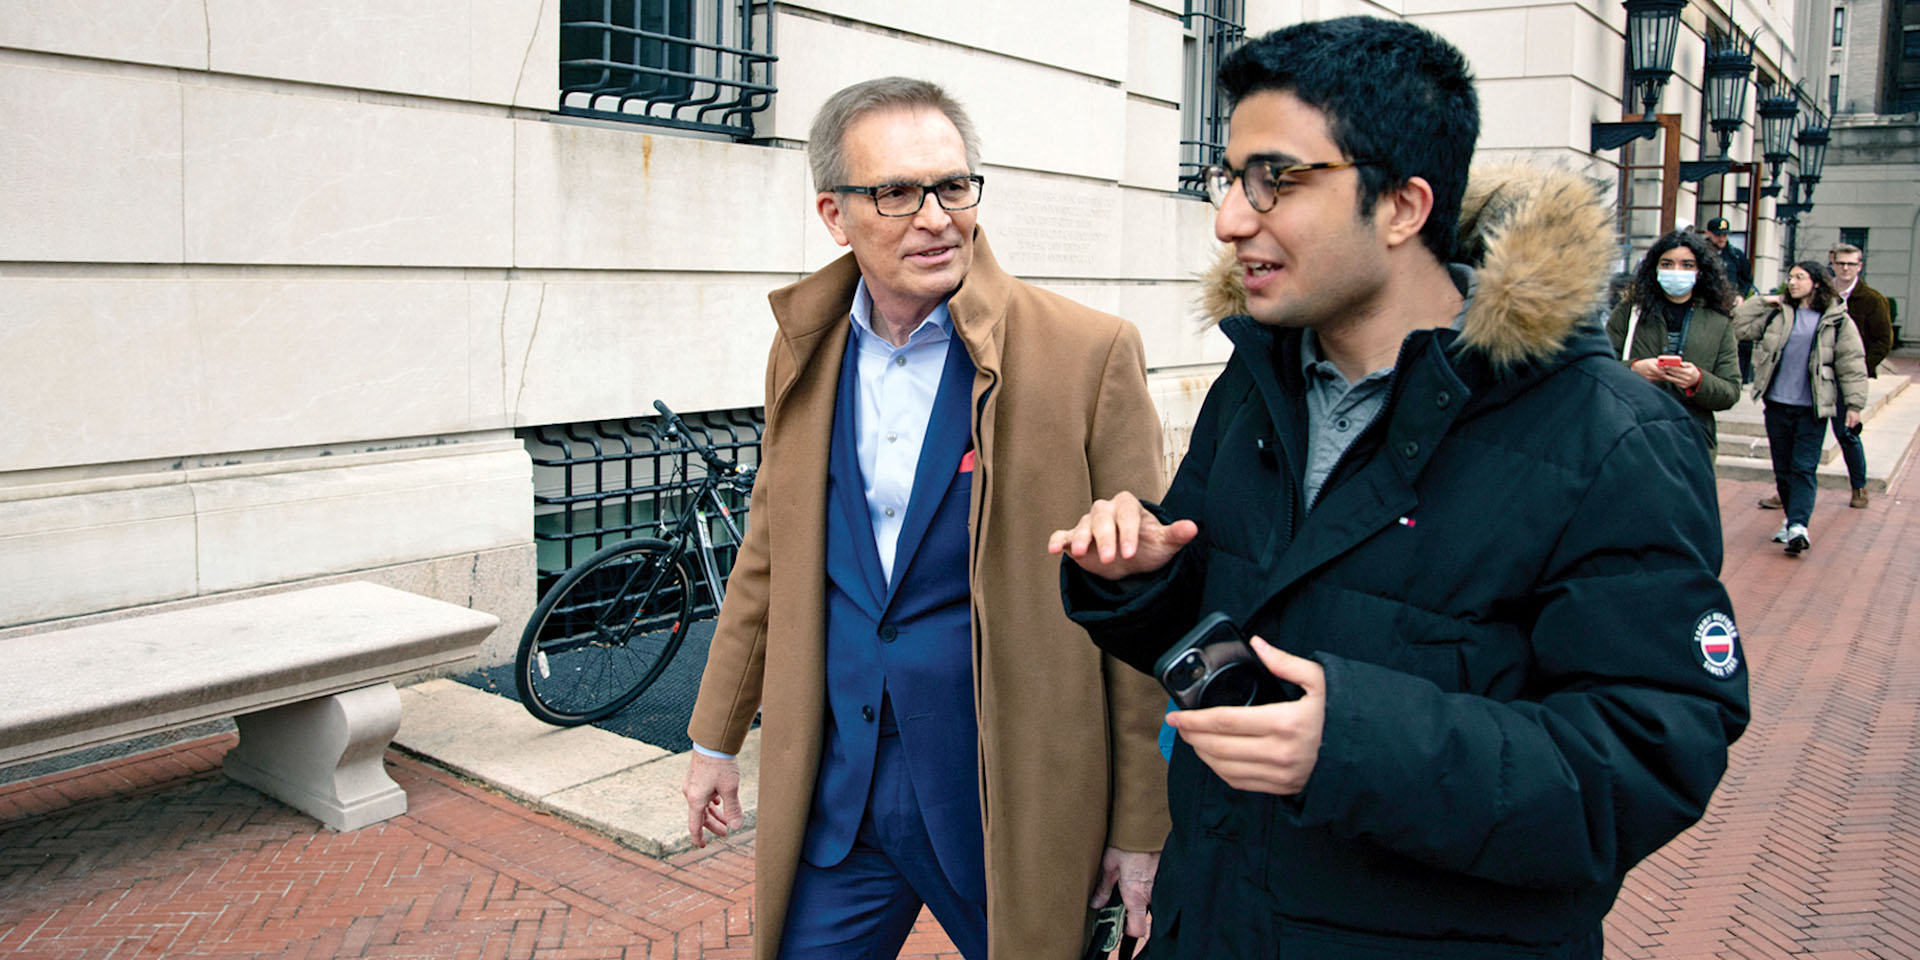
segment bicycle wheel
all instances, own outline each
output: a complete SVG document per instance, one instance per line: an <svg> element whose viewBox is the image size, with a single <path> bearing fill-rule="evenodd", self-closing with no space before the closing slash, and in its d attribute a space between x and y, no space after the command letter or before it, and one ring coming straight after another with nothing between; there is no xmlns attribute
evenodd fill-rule
<svg viewBox="0 0 1920 960"><path fill-rule="evenodd" d="M560 726L578 726L613 715L637 698L665 669L684 639L692 600L692 583L670 544L656 539L633 539L604 548L568 571L540 601L524 630L516 658L515 680L522 704L538 719Z"/></svg>

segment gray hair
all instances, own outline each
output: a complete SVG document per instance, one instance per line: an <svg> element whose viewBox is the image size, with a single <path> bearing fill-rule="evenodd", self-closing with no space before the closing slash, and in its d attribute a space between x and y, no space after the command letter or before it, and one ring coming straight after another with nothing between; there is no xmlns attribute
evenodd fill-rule
<svg viewBox="0 0 1920 960"><path fill-rule="evenodd" d="M811 126L807 150L814 185L817 191L845 184L846 170L844 140L845 131L863 116L877 111L899 109L935 109L944 114L957 130L963 143L968 171L977 171L979 163L978 137L963 108L939 86L927 81L901 77L886 77L854 84L834 94L821 106Z"/></svg>
<svg viewBox="0 0 1920 960"><path fill-rule="evenodd" d="M1829 256L1848 253L1861 255L1863 264L1865 259L1864 251L1859 247L1850 243L1841 242L1833 245L1829 251Z"/></svg>

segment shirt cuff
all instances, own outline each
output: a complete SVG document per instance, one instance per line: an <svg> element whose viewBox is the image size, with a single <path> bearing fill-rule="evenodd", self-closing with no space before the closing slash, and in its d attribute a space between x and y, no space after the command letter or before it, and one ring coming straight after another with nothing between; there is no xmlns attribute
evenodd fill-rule
<svg viewBox="0 0 1920 960"><path fill-rule="evenodd" d="M697 743L692 743L691 746L694 752L706 757L729 760L734 759L736 755L713 750L705 747Z"/></svg>

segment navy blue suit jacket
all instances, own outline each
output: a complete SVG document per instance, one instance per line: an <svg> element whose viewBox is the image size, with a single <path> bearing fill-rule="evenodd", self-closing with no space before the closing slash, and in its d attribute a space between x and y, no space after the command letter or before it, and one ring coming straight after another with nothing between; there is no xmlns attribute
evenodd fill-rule
<svg viewBox="0 0 1920 960"><path fill-rule="evenodd" d="M897 545L891 580L883 579L865 495L854 430L858 385L856 344L848 344L838 386L828 476L827 519L827 715L824 748L802 852L808 862L825 868L841 861L852 847L871 787L883 696L891 703L921 815L947 878L962 895L984 902L983 835L979 805L977 720L974 709L967 523L973 474L960 471L971 439L970 403L974 366L959 340L950 343Z"/></svg>

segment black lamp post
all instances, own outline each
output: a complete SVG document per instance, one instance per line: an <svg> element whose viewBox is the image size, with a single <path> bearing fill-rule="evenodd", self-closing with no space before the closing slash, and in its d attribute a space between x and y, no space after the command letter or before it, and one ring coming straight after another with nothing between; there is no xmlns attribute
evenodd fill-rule
<svg viewBox="0 0 1920 960"><path fill-rule="evenodd" d="M1660 128L1652 118L1662 90L1671 75L1681 13L1690 0L1623 0L1628 16L1626 39L1629 76L1643 108L1641 122L1592 123L1590 133L1591 149L1596 152L1615 149L1636 138L1656 136Z"/></svg>
<svg viewBox="0 0 1920 960"><path fill-rule="evenodd" d="M1802 216L1813 208L1813 193L1821 178L1826 152L1830 138L1830 122L1822 112L1809 103L1810 117L1795 138L1799 148L1799 176L1790 178L1786 202L1775 203L1775 218L1786 226L1786 253L1789 263L1797 258L1797 227Z"/></svg>
<svg viewBox="0 0 1920 960"><path fill-rule="evenodd" d="M1744 123L1746 95L1753 67L1751 43L1735 28L1730 36L1710 41L1705 60L1705 105L1710 124L1719 140L1719 159L1681 164L1681 180L1696 183L1708 176L1726 173L1732 166L1729 154L1732 137Z"/></svg>
<svg viewBox="0 0 1920 960"><path fill-rule="evenodd" d="M1781 166L1792 157L1794 136L1799 110L1798 102L1792 90L1782 83L1778 85L1769 82L1762 87L1757 107L1760 116L1763 157L1769 168L1769 184L1763 192L1763 196L1778 196L1780 192L1779 176Z"/></svg>
<svg viewBox="0 0 1920 960"><path fill-rule="evenodd" d="M1800 217L1814 207L1811 201L1811 184L1805 184L1802 178L1788 175L1787 199L1775 203L1775 220L1785 227L1784 248L1784 262L1790 265L1797 260L1797 228ZM1801 197L1802 186L1807 186L1805 202Z"/></svg>

